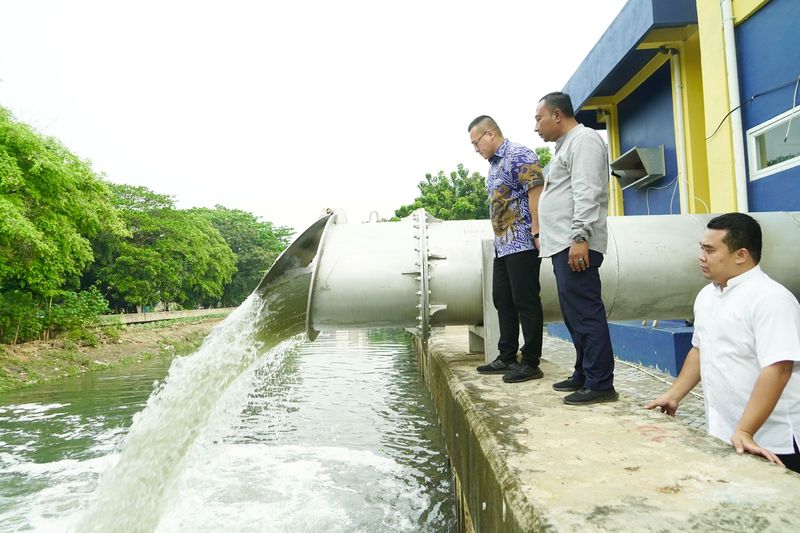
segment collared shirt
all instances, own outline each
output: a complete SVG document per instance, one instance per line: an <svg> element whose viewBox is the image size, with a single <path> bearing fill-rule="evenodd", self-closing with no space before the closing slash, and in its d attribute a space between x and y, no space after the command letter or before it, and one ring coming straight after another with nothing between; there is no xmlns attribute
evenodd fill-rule
<svg viewBox="0 0 800 533"><path fill-rule="evenodd" d="M539 199L540 257L550 257L569 247L574 237L581 235L587 239L590 249L602 253L606 252L608 238L607 229L608 195L608 156L605 143L596 131L579 124L556 141L555 153L549 164L543 192Z"/></svg>
<svg viewBox="0 0 800 533"><path fill-rule="evenodd" d="M531 219L528 198L528 189L543 185L543 178L537 155L531 149L505 139L491 159L487 182L491 221L495 237L494 244L496 257L501 257L518 252L534 249L534 245L531 232Z"/></svg>
<svg viewBox="0 0 800 533"><path fill-rule="evenodd" d="M730 280L724 289L711 283L700 291L694 304L695 326L692 344L699 349L708 431L712 435L729 442L745 409L759 374L765 367L780 361L794 361L793 372L775 408L754 437L759 445L777 454L794 454L792 436L800 442L800 341L800 305L792 293L771 278L757 266Z"/></svg>

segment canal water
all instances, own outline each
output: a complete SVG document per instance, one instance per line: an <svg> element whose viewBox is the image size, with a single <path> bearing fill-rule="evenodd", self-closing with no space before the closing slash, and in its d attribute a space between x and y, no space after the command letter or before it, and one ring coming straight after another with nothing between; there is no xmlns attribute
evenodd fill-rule
<svg viewBox="0 0 800 533"><path fill-rule="evenodd" d="M404 332L360 331L323 333L313 344L296 337L262 353L252 353L236 362L245 369L231 373L206 352L224 349L205 346L194 355L178 359L165 380L170 362L157 359L135 366L88 375L0 396L0 531L170 531L336 532L455 531L454 505L449 469L436 416L420 376L410 339ZM170 389L179 389L182 370L197 386L171 398ZM200 378L185 368L204 367ZM231 344L222 332L214 330L221 343ZM149 499L153 501L136 507L129 502ZM222 382L218 391L203 383ZM208 358L198 366L191 358Z"/></svg>

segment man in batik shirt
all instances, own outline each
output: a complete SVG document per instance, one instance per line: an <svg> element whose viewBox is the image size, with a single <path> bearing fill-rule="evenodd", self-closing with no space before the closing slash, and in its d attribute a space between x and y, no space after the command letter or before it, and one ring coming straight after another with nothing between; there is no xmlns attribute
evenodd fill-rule
<svg viewBox="0 0 800 533"><path fill-rule="evenodd" d="M498 312L500 335L498 346L499 354L491 363L477 367L478 372L484 374L503 374L504 382L513 383L541 378L543 374L539 367L542 346L543 316L540 294L539 274L541 261L533 240L538 237L538 201L544 181L537 155L530 149L505 139L499 127L491 117L483 115L473 120L468 127L471 142L477 152L491 163L487 179L491 221L495 236L492 292L494 305ZM523 333L522 360L517 364L520 324Z"/></svg>

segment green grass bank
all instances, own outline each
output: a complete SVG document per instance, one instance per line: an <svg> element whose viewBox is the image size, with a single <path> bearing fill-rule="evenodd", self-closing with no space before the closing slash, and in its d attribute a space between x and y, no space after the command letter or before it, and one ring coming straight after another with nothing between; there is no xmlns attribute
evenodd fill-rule
<svg viewBox="0 0 800 533"><path fill-rule="evenodd" d="M171 357L188 354L197 349L213 327L225 317L226 313L217 313L203 316L171 319L139 324L109 325L66 334L48 341L36 341L13 345L0 344L0 393L48 382L92 371L133 364L155 357Z"/></svg>

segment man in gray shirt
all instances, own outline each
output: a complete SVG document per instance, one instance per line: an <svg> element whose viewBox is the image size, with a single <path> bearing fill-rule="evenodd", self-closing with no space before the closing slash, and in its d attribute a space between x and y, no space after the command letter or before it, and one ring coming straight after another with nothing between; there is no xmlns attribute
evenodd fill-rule
<svg viewBox="0 0 800 533"><path fill-rule="evenodd" d="M539 204L540 238L535 242L541 257L551 257L562 314L576 349L575 369L571 377L552 386L556 391L573 392L563 399L569 405L584 405L618 400L618 395L613 386L614 361L604 304L601 298L600 266L607 247L608 157L605 143L597 132L578 123L575 118L570 96L556 91L543 97L536 108L536 131L545 142L556 142L555 153L549 165Z"/></svg>

